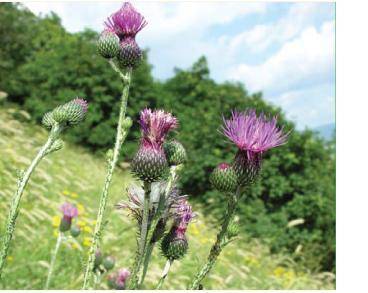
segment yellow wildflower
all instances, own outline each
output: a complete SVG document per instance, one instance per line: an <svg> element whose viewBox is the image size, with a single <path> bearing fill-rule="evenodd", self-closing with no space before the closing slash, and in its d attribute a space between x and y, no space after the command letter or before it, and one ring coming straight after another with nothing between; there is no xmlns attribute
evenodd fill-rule
<svg viewBox="0 0 368 293"><path fill-rule="evenodd" d="M83 231L87 233L92 233L92 228L88 226L84 226Z"/></svg>
<svg viewBox="0 0 368 293"><path fill-rule="evenodd" d="M285 268L278 266L278 268L277 266L273 272L273 274L277 277L281 277L285 272Z"/></svg>
<svg viewBox="0 0 368 293"><path fill-rule="evenodd" d="M77 206L78 212L79 215L83 215L85 212L85 207L81 204L78 203L76 206Z"/></svg>
<svg viewBox="0 0 368 293"><path fill-rule="evenodd" d="M196 236L200 234L200 232L198 228L197 223L193 223L192 225L189 225L188 229L188 233L193 235Z"/></svg>
<svg viewBox="0 0 368 293"><path fill-rule="evenodd" d="M66 196L70 195L70 192L67 190L65 190L61 193Z"/></svg>
<svg viewBox="0 0 368 293"><path fill-rule="evenodd" d="M59 233L59 230L58 229L54 229L53 231L53 235L54 237L58 237Z"/></svg>
<svg viewBox="0 0 368 293"><path fill-rule="evenodd" d="M54 216L52 219L52 226L55 227L59 227L61 219L61 217L59 216Z"/></svg>
<svg viewBox="0 0 368 293"><path fill-rule="evenodd" d="M83 240L82 244L87 247L90 247L92 243L92 239L89 237L85 237Z"/></svg>
<svg viewBox="0 0 368 293"><path fill-rule="evenodd" d="M14 259L13 256L8 256L7 259L8 262L13 262Z"/></svg>
<svg viewBox="0 0 368 293"><path fill-rule="evenodd" d="M81 229L87 225L87 223L85 221L81 220L78 221L78 225L79 225Z"/></svg>
<svg viewBox="0 0 368 293"><path fill-rule="evenodd" d="M78 243L74 242L73 242L71 246L72 246L72 249L79 249L79 247Z"/></svg>
<svg viewBox="0 0 368 293"><path fill-rule="evenodd" d="M78 194L75 192L73 192L69 195L73 198L78 198Z"/></svg>

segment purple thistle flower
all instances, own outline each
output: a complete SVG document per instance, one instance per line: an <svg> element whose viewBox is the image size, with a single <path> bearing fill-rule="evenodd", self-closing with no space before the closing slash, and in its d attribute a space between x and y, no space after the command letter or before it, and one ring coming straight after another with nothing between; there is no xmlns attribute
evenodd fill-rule
<svg viewBox="0 0 368 293"><path fill-rule="evenodd" d="M175 209L174 214L175 222L175 226L177 227L176 231L179 233L185 233L187 227L191 220L196 216L195 213L193 213L191 205L190 205L186 199L181 199L174 207Z"/></svg>
<svg viewBox="0 0 368 293"><path fill-rule="evenodd" d="M61 212L63 213L63 217L60 223L60 224L59 228L61 232L65 232L69 230L70 230L71 227L72 219L78 216L78 209L73 205L67 202L65 202L60 208Z"/></svg>
<svg viewBox="0 0 368 293"><path fill-rule="evenodd" d="M234 111L232 113L232 117L227 120L223 118L224 122L223 131L224 135L234 142L241 151L247 152L248 159L251 160L255 155L260 154L272 148L285 144L289 133L283 134L283 128L280 129L276 126L277 122L277 117L273 117L270 121L263 113L257 117L255 110L252 109L241 113Z"/></svg>
<svg viewBox="0 0 368 293"><path fill-rule="evenodd" d="M141 111L139 123L141 127L143 137L142 139L142 143L144 147L150 147L157 150L161 148L165 137L170 130L175 129L178 125L178 121L171 113L167 113L162 110L157 110L153 111L147 108Z"/></svg>
<svg viewBox="0 0 368 293"><path fill-rule="evenodd" d="M121 289L125 287L126 280L127 280L130 275L130 271L124 268L123 269L119 269L118 273L117 271L116 281L116 285L117 289Z"/></svg>
<svg viewBox="0 0 368 293"><path fill-rule="evenodd" d="M147 23L144 17L138 12L135 9L129 2L125 2L121 8L110 16L105 22L106 30L113 32L121 39L127 37L134 38L137 33L145 27Z"/></svg>
<svg viewBox="0 0 368 293"><path fill-rule="evenodd" d="M78 216L78 209L73 205L67 202L65 202L61 207L60 209L63 214L64 218L70 219L70 220Z"/></svg>

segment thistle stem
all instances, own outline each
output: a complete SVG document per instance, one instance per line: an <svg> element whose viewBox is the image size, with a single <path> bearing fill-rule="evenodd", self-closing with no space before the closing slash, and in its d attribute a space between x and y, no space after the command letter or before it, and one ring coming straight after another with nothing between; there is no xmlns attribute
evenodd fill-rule
<svg viewBox="0 0 368 293"><path fill-rule="evenodd" d="M228 201L228 205L225 217L223 221L222 226L220 231L217 235L216 241L212 247L208 257L207 262L197 274L188 289L192 290L196 290L199 286L202 281L207 275L210 271L214 265L223 248L228 242L224 242L229 224L234 216L240 194L241 190L239 186L237 190Z"/></svg>
<svg viewBox="0 0 368 293"><path fill-rule="evenodd" d="M84 277L84 280L82 289L87 289L89 285L92 274L95 258L95 253L99 240L100 242L102 231L102 225L106 208L108 198L108 194L111 181L114 170L115 169L122 145L128 133L127 129L123 129L122 125L125 118L126 111L127 107L127 102L129 94L129 90L131 78L131 69L129 69L125 75L119 71L116 67L112 67L119 72L123 80L124 84L123 93L122 91L120 110L118 122L116 139L114 148L112 158L108 160L107 174L106 175L104 185L100 199L99 208L91 247L90 247L87 265ZM115 64L111 60L110 64Z"/></svg>
<svg viewBox="0 0 368 293"><path fill-rule="evenodd" d="M154 232L155 232L157 225L161 218L165 200L169 195L177 179L177 175L178 171L182 168L182 164L177 166L170 166L170 175L168 179L164 194L164 196L160 198L159 204L150 226L147 237L148 248L146 249L143 264L143 270L139 285L140 286L143 284L147 271L152 252L156 243L152 240Z"/></svg>
<svg viewBox="0 0 368 293"><path fill-rule="evenodd" d="M169 260L168 259L166 263L163 271L157 286L156 289L157 290L159 290L162 286L168 274L171 267L173 261Z"/></svg>
<svg viewBox="0 0 368 293"><path fill-rule="evenodd" d="M59 231L55 247L52 253L51 258L50 265L46 282L45 287L45 289L46 291L49 287L52 275L54 268L57 255L62 241L63 236L62 232Z"/></svg>
<svg viewBox="0 0 368 293"><path fill-rule="evenodd" d="M151 183L144 182L144 192L145 190L144 198L144 202L142 220L140 235L139 245L138 249L137 260L133 267L132 272L128 286L128 289L136 289L138 285L138 276L143 260L145 253L145 249L147 245L147 233L149 225L149 213L150 205L151 187Z"/></svg>
<svg viewBox="0 0 368 293"><path fill-rule="evenodd" d="M50 132L49 136L46 142L35 157L26 171L19 176L17 184L17 189L12 199L8 216L7 221L5 232L3 236L3 242L0 254L0 280L1 278L2 272L5 265L6 259L15 228L16 224L17 217L19 213L19 209L20 203L25 187L26 187L31 175L41 160L46 156L52 145L58 137L63 128L63 127L56 123L52 128Z"/></svg>

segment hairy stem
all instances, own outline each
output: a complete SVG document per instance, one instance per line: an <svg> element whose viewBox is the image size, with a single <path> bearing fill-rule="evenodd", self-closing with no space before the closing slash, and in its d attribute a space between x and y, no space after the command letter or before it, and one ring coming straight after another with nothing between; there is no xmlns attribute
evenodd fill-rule
<svg viewBox="0 0 368 293"><path fill-rule="evenodd" d="M144 201L142 221L141 227L139 244L138 251L138 257L136 262L133 268L132 272L128 286L128 289L136 289L138 286L138 277L145 253L145 249L147 246L147 233L149 225L149 216L150 204L151 188L151 184L144 182L144 190L145 192L144 197Z"/></svg>
<svg viewBox="0 0 368 293"><path fill-rule="evenodd" d="M108 193L114 170L116 166L120 151L123 143L127 135L128 131L122 127L123 122L125 118L128 97L131 78L131 70L129 69L125 75L119 71L124 83L124 86L121 98L120 112L119 115L118 122L116 139L114 148L112 158L108 160L107 174L106 175L104 185L100 199L98 213L91 246L88 255L88 260L84 277L84 280L82 289L87 289L89 285L91 279L95 258L95 252L98 244L101 238L102 230L102 225L106 208L108 197ZM111 60L110 64L114 64ZM113 67L114 69L119 70Z"/></svg>
<svg viewBox="0 0 368 293"><path fill-rule="evenodd" d="M152 220L147 236L147 242L149 245L145 252L143 264L143 270L141 278L139 284L139 288L143 283L147 272L148 266L152 252L156 243L153 240L153 235L156 229L157 225L161 218L163 210L165 204L165 200L169 195L177 179L177 175L178 171L182 168L182 165L177 166L170 166L170 175L168 179L164 194L160 198L157 210Z"/></svg>
<svg viewBox="0 0 368 293"><path fill-rule="evenodd" d="M59 231L55 247L52 253L51 258L50 265L48 273L46 282L44 290L45 289L46 291L49 287L52 275L54 268L57 255L62 241L63 236L62 232Z"/></svg>
<svg viewBox="0 0 368 293"><path fill-rule="evenodd" d="M225 242L225 238L227 233L228 226L234 216L240 194L240 188L239 186L235 194L228 200L228 205L225 217L224 218L220 232L217 235L216 241L212 247L208 257L207 262L197 274L194 279L192 283L189 287L190 290L194 290L198 289L200 284L210 271L214 265L223 248L228 242Z"/></svg>
<svg viewBox="0 0 368 293"><path fill-rule="evenodd" d="M156 285L156 290L159 290L162 286L168 274L171 267L173 261L169 260L168 259L166 263L163 271L157 286Z"/></svg>
<svg viewBox="0 0 368 293"><path fill-rule="evenodd" d="M58 137L63 128L63 127L57 124L51 128L50 134L46 142L35 157L26 171L19 176L17 184L17 189L12 199L8 216L7 221L5 232L3 236L3 241L1 250L0 255L0 279L5 265L6 259L15 228L17 218L19 211L20 202L25 188L29 180L31 175L37 166L44 156L46 156L50 148L55 141Z"/></svg>

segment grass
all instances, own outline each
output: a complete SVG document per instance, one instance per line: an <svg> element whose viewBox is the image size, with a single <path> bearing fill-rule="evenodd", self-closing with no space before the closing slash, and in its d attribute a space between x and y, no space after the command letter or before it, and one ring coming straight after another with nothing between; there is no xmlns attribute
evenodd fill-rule
<svg viewBox="0 0 368 293"><path fill-rule="evenodd" d="M77 204L81 213L77 223L83 228L81 235L75 239L70 239L62 244L57 260L54 276L49 289L78 289L82 286L84 265L96 214L106 166L104 159L94 156L83 148L66 143L65 148L43 160L30 180L23 197L15 235L13 239L7 265L0 285L0 289L43 289L46 278L50 259L50 254L55 244L57 227L60 216L59 206L66 201ZM205 289L335 289L334 275L330 273L314 274L294 263L289 255L271 254L268 248L256 239L249 239L246 235L242 235L227 247L212 272L203 284ZM20 121L18 118L29 119L28 114L14 107L1 107L0 112L0 207L1 233L3 232L9 204L15 188L17 170L27 166L47 136L47 132L39 126ZM132 179L127 170L117 169L111 187L107 215L108 222L105 227L102 248L103 253L114 255L117 261L115 268L128 267L132 264L135 250L135 228L132 219L122 212L115 209L114 205L126 197L125 189ZM163 289L185 289L188 284L205 259L216 234L216 229L207 223L208 219L200 213L200 206L193 207L200 214L188 230L190 250L182 261L174 263ZM145 288L154 288L166 262L156 247L146 279ZM106 280L103 280L99 288L107 289Z"/></svg>

